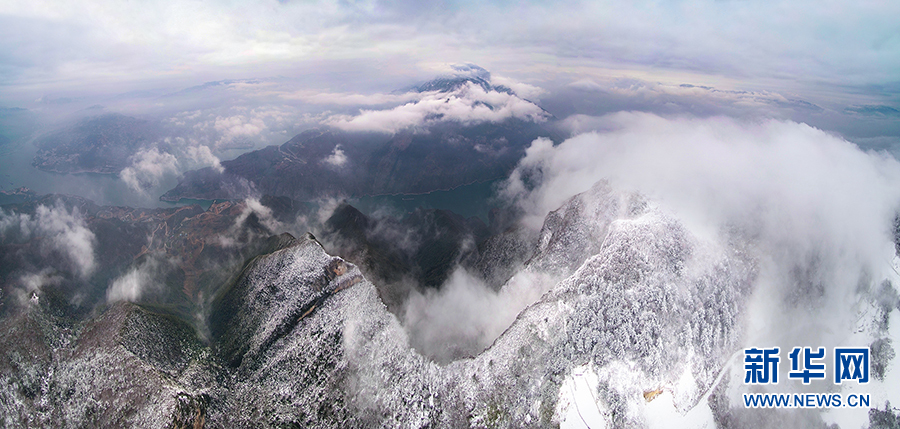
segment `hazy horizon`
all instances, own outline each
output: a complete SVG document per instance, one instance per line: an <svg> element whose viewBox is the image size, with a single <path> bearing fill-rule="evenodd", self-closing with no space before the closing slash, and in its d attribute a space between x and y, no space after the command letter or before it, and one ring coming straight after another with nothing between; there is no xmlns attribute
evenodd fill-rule
<svg viewBox="0 0 900 429"><path fill-rule="evenodd" d="M368 423L441 426L445 422L587 425L578 404L600 425L664 427L737 424L859 427L896 414L884 402L900 403L900 370L897 363L900 252L900 2L698 0L514 2L325 0L82 2L12 0L0 4L0 190L6 195L24 186L36 192L0 209L0 323L45 350L46 364L9 340L11 354L0 378L31 387L0 389L6 420L45 424L143 416L212 425ZM871 408L754 409L740 400L742 392L811 392L808 383L752 386L743 380L742 349L782 346L782 371L791 347L870 347L873 365ZM148 374L134 383L141 400L118 400L101 415L73 407L97 395L82 379L123 370L117 360L72 364L90 354L119 353ZM86 324L95 323L130 338L94 344ZM859 384L825 381L811 389L857 394ZM22 321L42 316L41 338ZM176 205L224 200L212 209Z"/></svg>

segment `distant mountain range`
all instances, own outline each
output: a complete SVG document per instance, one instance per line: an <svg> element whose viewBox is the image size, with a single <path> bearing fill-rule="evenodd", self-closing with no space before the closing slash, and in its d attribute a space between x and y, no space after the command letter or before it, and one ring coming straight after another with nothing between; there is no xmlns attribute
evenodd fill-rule
<svg viewBox="0 0 900 429"><path fill-rule="evenodd" d="M516 164L532 141L539 137L551 137L551 133L538 124L514 119L501 123L484 123L468 126L451 123L440 123L430 127L426 132L406 131L391 135L349 132L333 129L307 130L280 146L272 146L242 155L232 161L222 161L223 172L208 168L187 172L177 186L163 195L160 200L239 198L263 194L289 197L296 200L307 201L326 196L354 196L396 194L417 194L450 189L463 185L505 177ZM332 157L340 153L339 162L331 162Z"/></svg>
<svg viewBox="0 0 900 429"><path fill-rule="evenodd" d="M182 199L234 199L263 195L283 196L302 201L314 200L323 196L355 196L397 194L420 194L505 177L516 164L532 141L540 137L562 140L543 124L512 117L501 121L461 122L436 116L421 126L402 129L392 134L376 132L351 132L328 126L305 131L279 146L269 146L221 163L224 172L212 167L186 172L176 187L159 197L164 201L178 201ZM150 121L117 114L106 114L87 118L36 139L38 150L32 164L39 169L60 173L84 173L117 174L130 165L133 155L151 146L163 153L172 150L163 138L161 127ZM490 72L472 65L458 69L456 74L445 76L408 88L404 92L436 92L452 98L472 85L486 92L515 96L509 87L490 84ZM186 89L183 93L194 92L242 81L220 81ZM479 100L476 104L492 111L500 107ZM531 102L521 101L539 110Z"/></svg>
<svg viewBox="0 0 900 429"><path fill-rule="evenodd" d="M60 173L84 173L117 174L129 165L130 158L141 149L151 144L161 144L160 150L166 151L166 144L157 141L160 136L159 129L152 122L118 114L108 114L84 119L72 126L53 132L38 139L35 144L38 148L32 165L42 170Z"/></svg>
<svg viewBox="0 0 900 429"><path fill-rule="evenodd" d="M177 186L161 196L161 200L240 198L255 195L285 196L302 201L337 195L351 197L367 195L402 194L416 194L455 188L462 185L505 177L524 154L527 147L538 137L555 137L551 131L539 123L512 118L499 122L462 123L451 120L433 122L424 127L407 129L392 134L344 131L334 128L323 128L305 131L280 146L271 146L242 155L233 160L221 162L224 172L209 168L187 172ZM509 88L491 85L489 72L472 65L456 75L443 77L409 88L404 91L454 93L469 85L476 85L484 90L512 94Z"/></svg>

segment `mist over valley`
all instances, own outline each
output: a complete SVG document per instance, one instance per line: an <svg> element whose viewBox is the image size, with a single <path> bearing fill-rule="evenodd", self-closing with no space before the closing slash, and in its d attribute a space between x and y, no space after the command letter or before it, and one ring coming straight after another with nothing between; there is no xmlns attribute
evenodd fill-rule
<svg viewBox="0 0 900 429"><path fill-rule="evenodd" d="M0 421L4 427L737 427L884 428L900 423L900 375L895 358L900 329L900 106L897 8L891 5L740 4L732 2L625 4L414 4L280 2L119 5L100 1L81 11L53 2L0 5L0 156ZM768 395L854 395L869 402L859 406L752 407L747 396ZM796 347L826 350L824 379L801 382L789 352ZM840 347L865 351L867 380L832 380ZM751 383L751 350L778 348L772 382Z"/></svg>

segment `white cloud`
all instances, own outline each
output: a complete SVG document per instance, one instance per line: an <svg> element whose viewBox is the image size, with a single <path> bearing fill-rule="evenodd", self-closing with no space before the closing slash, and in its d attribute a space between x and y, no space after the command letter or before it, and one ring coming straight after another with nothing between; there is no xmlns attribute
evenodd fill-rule
<svg viewBox="0 0 900 429"><path fill-rule="evenodd" d="M457 90L448 93L442 92L432 92L422 93L420 100L385 110L362 110L360 114L355 116L339 115L334 117L326 123L342 129L353 131L375 131L391 133L407 128L424 126L437 121L456 121L466 124L485 122L499 122L512 118L537 122L541 122L547 119L547 114L537 105L511 94L495 91L486 91L480 86L467 82Z"/></svg>
<svg viewBox="0 0 900 429"><path fill-rule="evenodd" d="M169 152L161 151L156 147L144 148L131 157L131 165L123 169L119 174L120 178L133 192L146 195L159 187L163 179L171 178L187 169L194 169L206 167L212 167L221 173L224 169L218 157L214 155L209 147L180 137L174 139L168 138L164 141L169 147Z"/></svg>
<svg viewBox="0 0 900 429"><path fill-rule="evenodd" d="M284 226L278 220L274 218L271 209L261 204L259 200L255 198L249 198L245 200L246 208L240 217L238 217L236 224L240 224L252 213L256 214L261 224L267 228L271 232L276 234L284 231Z"/></svg>
<svg viewBox="0 0 900 429"><path fill-rule="evenodd" d="M225 232L215 237L215 239L220 246L227 247L232 247L245 245L249 239L255 238L251 231L247 230L244 225L246 221L251 215L255 215L261 225L267 229L270 234L278 234L287 231L288 227L274 217L271 209L265 206L256 198L247 198L242 202L243 208L242 212L236 217L234 222L230 228ZM250 236L245 236L249 232Z"/></svg>
<svg viewBox="0 0 900 429"><path fill-rule="evenodd" d="M281 98L292 100L299 100L307 103L329 105L344 105L353 106L376 105L402 103L414 100L419 98L418 94L410 92L399 94L384 94L380 93L370 94L342 93L334 93L320 92L309 90L295 90L297 91L286 92L278 94Z"/></svg>
<svg viewBox="0 0 900 429"><path fill-rule="evenodd" d="M151 258L142 264L129 270L128 272L114 280L109 287L106 294L107 302L111 303L120 301L137 302L144 294L152 291L159 290L162 286L158 283L160 279L158 267L158 263L155 259Z"/></svg>
<svg viewBox="0 0 900 429"><path fill-rule="evenodd" d="M251 137L259 134L266 129L266 125L262 119L258 117L249 117L241 115L226 117L217 117L214 122L214 129L222 134L224 139L233 139L239 137Z"/></svg>
<svg viewBox="0 0 900 429"><path fill-rule="evenodd" d="M66 258L71 272L83 278L90 276L96 268L94 248L96 238L93 232L88 229L82 216L76 207L69 211L61 202L51 207L42 204L37 207L33 217L26 214L6 214L0 210L0 235L15 234L27 239L40 238L43 252L58 251Z"/></svg>
<svg viewBox="0 0 900 429"><path fill-rule="evenodd" d="M697 119L668 119L653 115L637 113L620 113L596 119L597 125L606 132L580 134L555 147L546 138L534 141L507 184L506 194L517 198L520 205L535 216L531 224L539 223L547 212L556 208L571 195L586 190L598 180L608 178L624 186L673 203L709 203L709 207L738 211L755 206L749 200L791 196L776 201L809 212L800 202L811 200L820 204L829 204L838 199L856 199L877 192L884 196L891 195L888 179L894 175L895 162L881 154L866 154L849 142L802 124L771 120L743 122L725 118ZM536 173L541 177L541 186L526 193L524 177ZM879 204L888 204L888 198L881 198ZM865 208L875 204L861 202Z"/></svg>
<svg viewBox="0 0 900 429"><path fill-rule="evenodd" d="M547 275L528 271L521 271L500 291L493 290L463 268L458 266L440 289L423 292L413 289L405 305L403 313L403 323L409 334L412 345L419 351L440 362L448 362L466 355L474 356L490 346L513 322L521 311L538 300L556 282Z"/></svg>
<svg viewBox="0 0 900 429"><path fill-rule="evenodd" d="M181 142L181 146L208 146L211 150L221 151L231 149L245 149L266 145L283 143L286 132L298 127L301 122L309 122L305 118L308 114L286 105L282 104L282 100L273 100L269 98L260 98L272 91L266 90L259 92L255 89L235 90L245 93L248 99L237 102L227 97L222 98L221 104L214 104L210 107L194 110L183 111L168 117L167 122L175 125L185 142ZM216 87L207 90L220 95L222 91L228 92L233 84L228 84L224 89ZM248 84L248 88L258 86L254 84Z"/></svg>
<svg viewBox="0 0 900 429"><path fill-rule="evenodd" d="M329 156L324 159L324 163L325 162L335 167L340 167L347 163L348 159L344 152L340 147L340 145L336 145L333 151Z"/></svg>
<svg viewBox="0 0 900 429"><path fill-rule="evenodd" d="M754 294L747 313L748 344L806 344L810 341L828 347L839 345L858 322L857 306L866 300L865 290L888 278L896 285L899 279L890 264L894 251L891 223L900 203L900 163L885 153L865 153L851 143L803 124L777 120L741 121L724 118L696 119L669 119L647 114L619 113L606 118L610 131L578 135L556 146L543 139L534 142L503 191L527 213L525 224L539 229L546 213L559 207L569 196L585 190L600 179L608 179L616 188L637 191L679 218L694 235L709 241L736 240L759 264L759 274L753 286Z"/></svg>
<svg viewBox="0 0 900 429"><path fill-rule="evenodd" d="M61 204L52 209L42 205L37 208L37 228L43 233L50 235L53 243L56 248L66 253L77 268L77 272L83 277L90 275L95 269L94 245L96 241L94 233L87 228L79 212L75 208L70 213Z"/></svg>
<svg viewBox="0 0 900 429"><path fill-rule="evenodd" d="M209 147L204 145L197 146L187 146L185 149L186 155L192 160L193 168L212 167L221 173L225 170L221 165L219 158L214 155Z"/></svg>
<svg viewBox="0 0 900 429"><path fill-rule="evenodd" d="M524 99L535 101L539 100L541 95L546 93L546 91L538 86L532 85L501 76L492 75L490 80L493 85L501 85L510 88L515 94Z"/></svg>
<svg viewBox="0 0 900 429"><path fill-rule="evenodd" d="M178 159L171 153L161 152L155 147L148 149L143 149L132 157L132 165L123 169L120 173L120 177L134 192L143 193L149 188L153 188L159 185L161 179L166 175L173 175L178 173Z"/></svg>
<svg viewBox="0 0 900 429"><path fill-rule="evenodd" d="M39 302L41 289L46 286L51 285L57 285L61 283L63 279L60 275L54 274L52 269L46 268L37 273L29 273L22 276L18 281L23 288L13 290L12 294L17 297L19 303L24 305L30 302Z"/></svg>

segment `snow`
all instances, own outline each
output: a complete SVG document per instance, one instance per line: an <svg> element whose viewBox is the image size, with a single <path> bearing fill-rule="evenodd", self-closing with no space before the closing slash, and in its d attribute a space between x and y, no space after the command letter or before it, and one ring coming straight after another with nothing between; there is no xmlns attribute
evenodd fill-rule
<svg viewBox="0 0 900 429"><path fill-rule="evenodd" d="M597 401L595 392L598 388L599 380L591 365L583 365L573 369L560 389L556 414L561 428L582 429L580 428L603 429L607 427L602 405Z"/></svg>
<svg viewBox="0 0 900 429"><path fill-rule="evenodd" d="M222 364L200 363L193 354L187 371L182 365L169 369L118 343L49 368L34 368L33 378L48 389L73 389L76 400L65 409L66 421L88 422L92 407L105 405L96 398L109 382L126 386L129 394L146 398L139 414L165 419L176 405L175 394L208 394L212 405L208 425L226 427L273 426L331 427L338 424L349 427L530 427L559 425L563 427L715 427L715 417L756 418L765 412L742 409L738 397L745 390L736 358L748 340L762 339L766 326L746 325L748 311L769 309L765 297L753 289L771 279L759 276L760 261L746 251L747 239L734 231L697 235L662 208L631 194L617 192L601 182L548 216L533 258L501 289L505 294L529 297L513 323L481 355L440 366L411 349L406 331L380 300L375 286L363 277L358 268L326 253L311 236L289 247L255 259L222 298L230 312L218 334ZM842 345L867 345L877 338L900 338L897 309L890 310L888 333L878 331L876 303L861 302L861 330L839 339ZM884 379L860 388L848 383L842 391L869 391L875 407L897 397L900 373L894 361ZM821 417L849 428L865 424L866 410L828 410ZM820 417L794 416L786 422L808 422ZM112 381L85 377L97 371ZM713 391L724 406L712 406ZM20 400L4 397L3 405ZM101 373L106 366L120 369Z"/></svg>
<svg viewBox="0 0 900 429"><path fill-rule="evenodd" d="M652 429L659 428L690 428L699 429L706 428L711 429L716 427L712 411L706 403L702 402L687 412L683 414L676 409L672 393L668 391L664 391L660 395L646 405L645 410L645 416L647 423L647 427Z"/></svg>
<svg viewBox="0 0 900 429"><path fill-rule="evenodd" d="M286 249L276 258L262 258L247 275L247 306L266 315L240 324L251 346L238 371L238 381L229 400L235 407L250 404L262 411L248 421L260 423L263 415L314 427L325 403L334 418L351 419L349 424L414 427L459 424L461 418L473 427L549 425L554 419L565 427L634 426L678 415L685 424L709 420L709 406L697 405L737 346L739 312L754 272L748 260L732 249L699 240L659 209L645 203L640 210L619 210L635 197L614 192L601 183L588 194L576 197L558 211L558 221L547 220L542 249L504 289L511 293L524 286L545 290L487 350L476 357L439 367L411 349L405 331L379 300L374 285L364 280L338 292L334 285L359 272L355 267L325 283L317 283L323 267L334 262L317 246L306 244ZM273 327L318 293L310 284L337 291L287 333L278 333ZM648 406L641 392L662 387L667 391ZM577 259L562 266L555 264L569 248ZM537 287L521 279L543 279ZM272 402L270 392L277 392L282 401ZM541 266L556 267L548 276ZM238 422L220 419L226 425Z"/></svg>

